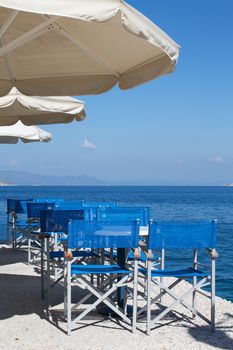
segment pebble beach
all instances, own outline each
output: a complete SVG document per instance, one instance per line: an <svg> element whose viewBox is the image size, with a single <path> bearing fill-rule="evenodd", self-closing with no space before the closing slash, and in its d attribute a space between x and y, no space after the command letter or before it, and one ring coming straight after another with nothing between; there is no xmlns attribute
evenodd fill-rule
<svg viewBox="0 0 233 350"><path fill-rule="evenodd" d="M139 322L137 331L134 335L117 320L108 320L95 317L81 323L79 328L73 332L71 336L66 335L66 324L55 317L47 317L44 304L40 297L40 276L35 266L26 265L26 252L20 251L14 254L8 246L0 245L0 271L1 275L0 294L1 299L0 322L0 349L19 350L57 350L64 349L75 350L82 349L86 350L137 349L143 350L156 349L160 350L181 349L233 349L233 303L218 297L216 299L216 332L210 332L210 327L198 318L192 319L189 312L181 307L171 313L157 326L152 331L150 336L145 335L145 322ZM209 305L207 299L200 296L198 303L199 307L202 311L208 310ZM62 287L58 290L57 299L62 298ZM180 285L179 289L185 287Z"/></svg>

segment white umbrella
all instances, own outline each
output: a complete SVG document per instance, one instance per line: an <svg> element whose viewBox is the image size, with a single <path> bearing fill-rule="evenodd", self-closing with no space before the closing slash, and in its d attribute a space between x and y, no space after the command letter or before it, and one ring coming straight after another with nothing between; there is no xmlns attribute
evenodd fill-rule
<svg viewBox="0 0 233 350"><path fill-rule="evenodd" d="M110 89L118 83L121 89L128 89L155 78L173 71L177 62L179 51L179 47L171 38L144 16L122 0L4 0L0 0L0 96L6 95L10 90L12 86L16 86L22 93L33 95L76 95L101 93Z"/></svg>
<svg viewBox="0 0 233 350"><path fill-rule="evenodd" d="M66 96L62 97L53 96L51 97L29 96L21 94L14 86L9 94L3 97L0 97L0 125L5 126L15 124L19 119L26 125L50 124L59 123L67 123L71 122L75 119L78 121L83 120L85 117L84 103L74 98Z"/></svg>
<svg viewBox="0 0 233 350"><path fill-rule="evenodd" d="M51 142L52 140L52 135L49 133L35 126L26 126L20 121L18 121L15 125L7 126L1 126L0 129L0 143L3 144L15 144L20 140L25 143L34 142Z"/></svg>

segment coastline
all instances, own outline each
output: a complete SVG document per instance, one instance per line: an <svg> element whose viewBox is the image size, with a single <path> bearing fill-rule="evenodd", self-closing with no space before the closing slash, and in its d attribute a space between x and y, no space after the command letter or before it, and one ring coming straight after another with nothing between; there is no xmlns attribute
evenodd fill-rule
<svg viewBox="0 0 233 350"><path fill-rule="evenodd" d="M96 319L92 325L86 326L80 324L80 329L73 332L70 338L61 329L65 330L65 323L60 321L56 325L46 319L44 312L44 306L40 298L40 275L35 271L35 267L25 264L25 251L20 251L13 255L11 249L5 245L0 245L0 270L1 276L0 295L2 302L0 306L0 326L1 348L5 349L30 350L58 350L66 348L70 350L82 349L109 350L130 349L151 350L155 348L159 350L186 349L233 349L233 334L232 330L233 318L233 303L216 296L216 332L211 332L209 326L198 318L192 319L185 317L191 314L183 308L177 308L176 313L170 315L163 322L163 326L153 330L150 336L146 336L142 331L145 327L144 323L139 323L139 330L134 334L125 329L116 321L100 321ZM203 310L207 309L206 298L200 297L199 307ZM61 287L54 302L61 302L63 295Z"/></svg>

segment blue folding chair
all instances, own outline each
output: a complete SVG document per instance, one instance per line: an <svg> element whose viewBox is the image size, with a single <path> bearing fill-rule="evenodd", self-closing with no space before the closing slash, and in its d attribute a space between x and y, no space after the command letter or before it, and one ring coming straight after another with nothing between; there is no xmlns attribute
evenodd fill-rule
<svg viewBox="0 0 233 350"><path fill-rule="evenodd" d="M101 303L103 303L119 316L127 323L132 325L132 331L136 330L136 322L137 302L136 298L137 290L138 249L139 239L139 221L131 222L124 221L116 223L112 222L82 221L71 221L69 224L68 245L68 249L90 249L94 248L101 249L111 248L132 249L136 250L134 267L134 271L127 269L124 265L116 264L107 265L97 264L74 264L69 254L65 261L66 266L65 271L65 297L64 301L65 313L67 320L67 332L70 336L73 329L77 327L77 323L87 315ZM134 281L133 315L132 320L126 315L126 308L122 308L116 305L114 295L120 287L125 286L133 279ZM86 289L90 292L75 305L71 305L71 279L74 286L75 281L81 288ZM72 319L72 311L79 311L81 304L82 306L94 295L96 300L76 317ZM96 276L105 274L106 277L102 283L96 286L92 283L92 279L88 276Z"/></svg>
<svg viewBox="0 0 233 350"><path fill-rule="evenodd" d="M189 248L193 251L193 262L191 267L171 270L169 269L160 270L152 269L151 264L151 258L148 258L147 265L147 269L140 269L140 273L147 276L147 305L138 311L138 316L147 310L147 334L150 334L151 327L153 326L179 304L191 311L193 317L199 316L214 329L215 323L215 260L217 256L216 247L216 242L217 224L216 220L211 221L191 222L159 222L152 220L149 226L148 253L151 254L153 249L179 250L184 249L187 257ZM159 301L161 297L167 293L174 300L172 304L165 308L153 319L151 317L151 306ZM210 319L197 310L196 297L199 293L211 299ZM211 265L210 267L198 261L198 250L206 248L209 253L211 258ZM181 281L191 279L192 283L188 289L180 295L173 291L173 288L178 285ZM164 281L164 277L175 278L169 286ZM160 292L155 291L156 296L152 298L153 285L159 287ZM192 306L185 299L192 294ZM210 286L210 293L202 288Z"/></svg>
<svg viewBox="0 0 233 350"><path fill-rule="evenodd" d="M95 208L96 210L93 210L93 220L97 219L97 214L96 216L97 211L96 211L98 207L98 209L103 209L114 206L114 207L117 206L117 203L113 202L94 202L88 201L80 200L78 201L74 201L59 203L56 207L57 210L60 210L77 209L81 207L93 208L93 209Z"/></svg>
<svg viewBox="0 0 233 350"><path fill-rule="evenodd" d="M24 225L25 226L26 234L28 245L28 263L30 264L37 261L39 259L40 261L41 247L41 242L39 237L40 233L40 212L44 210L52 210L55 208L56 204L56 200L48 199L44 199L47 201L45 202L35 201L26 203L27 209L27 216L28 218L26 223L21 223L21 227L22 229Z"/></svg>
<svg viewBox="0 0 233 350"><path fill-rule="evenodd" d="M99 208L98 210L97 219L101 221L109 221L117 223L125 220L130 221L140 220L140 247L146 239L141 233L141 227L147 227L147 233L148 231L148 227L151 214L151 208L148 206L117 206L119 207ZM126 260L129 264L134 262L134 255L130 249L125 256L125 251L118 251L116 250L110 249L110 251L102 250L101 255L102 262L104 262L105 258L109 258L111 264L115 261L122 261L122 262ZM154 251L153 258L153 267L164 269L164 249L158 251ZM139 262L139 266L144 267L147 261L146 253L142 248L140 252ZM138 284L142 286L145 291L145 281L138 280Z"/></svg>
<svg viewBox="0 0 233 350"><path fill-rule="evenodd" d="M28 246L28 262L31 263L31 244L35 243L35 247L38 248L39 242L38 240L34 240L36 235L31 235L32 232L38 230L39 226L40 210L45 209L52 209L63 200L60 198L40 198L38 199L23 199L16 201L15 200L15 204L16 216L18 213L23 214L20 220L16 219L14 226L14 249L21 247L25 245ZM12 199L9 205L13 205Z"/></svg>
<svg viewBox="0 0 233 350"><path fill-rule="evenodd" d="M143 226L147 226L149 222L150 216L150 211L151 211L150 207L146 207L144 206L140 207L128 206L110 206L108 207L100 207L98 210L98 220L105 221L116 221L114 222L125 220L136 220L136 219L140 220L141 225Z"/></svg>
<svg viewBox="0 0 233 350"><path fill-rule="evenodd" d="M18 243L20 246L21 240L21 234L17 235L16 227L17 223L21 218L22 214L26 214L26 209L23 204L27 202L27 201L31 201L34 199L28 198L8 198L7 201L7 213L6 211L7 217L7 231L6 233L8 242L9 241L11 241L13 252L17 249ZM10 237L10 228L11 230L11 240Z"/></svg>
<svg viewBox="0 0 233 350"><path fill-rule="evenodd" d="M138 207L136 206L117 206L115 207L108 207L103 208L99 207L97 213L97 220L102 221L109 221L117 223L123 221L131 221L140 220L140 226L148 226L150 218L151 212L151 208L147 206ZM105 252L105 256L110 256L111 260L117 258L117 251L112 251L110 252ZM134 260L134 256L130 250L127 257L128 261ZM146 261L146 256L142 250L140 257L140 261ZM158 262L161 263L161 259L157 256L154 263L157 264ZM141 236L141 240L145 238Z"/></svg>
<svg viewBox="0 0 233 350"><path fill-rule="evenodd" d="M61 208L53 210L40 210L40 234L42 247L41 260L41 296L44 297L45 293L44 282L45 268L44 266L46 261L46 275L49 282L52 275L52 271L54 271L55 282L52 284L49 283L49 290L63 279L64 259L67 244L68 226L69 220L91 220L95 209L90 208L78 207L75 209L68 209L62 210ZM89 250L81 251L75 250L72 253L75 258L83 259L96 257L96 254ZM45 254L46 259L43 258Z"/></svg>

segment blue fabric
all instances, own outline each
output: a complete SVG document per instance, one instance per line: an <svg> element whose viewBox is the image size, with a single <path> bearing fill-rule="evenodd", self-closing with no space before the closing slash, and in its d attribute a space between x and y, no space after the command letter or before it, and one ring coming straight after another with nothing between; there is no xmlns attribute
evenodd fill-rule
<svg viewBox="0 0 233 350"><path fill-rule="evenodd" d="M28 226L32 227L36 227L40 226L38 224L40 223L30 223L30 225L27 221L23 221L23 220L21 221L17 221L16 223L16 227L20 228L23 227L21 228L26 227L30 227Z"/></svg>
<svg viewBox="0 0 233 350"><path fill-rule="evenodd" d="M68 230L68 223L72 220L79 220L90 219L91 217L91 212L89 208L80 207L79 209L67 210L44 210L40 211L40 220L41 232L67 232Z"/></svg>
<svg viewBox="0 0 233 350"><path fill-rule="evenodd" d="M148 223L150 218L150 207L123 207L119 206L117 207L113 207L99 208L98 215L98 220L103 221L110 221L115 222L135 220L140 220L141 225L145 226L149 224Z"/></svg>
<svg viewBox="0 0 233 350"><path fill-rule="evenodd" d="M16 224L17 227L28 226L28 224L27 220L18 220L17 219Z"/></svg>
<svg viewBox="0 0 233 350"><path fill-rule="evenodd" d="M7 201L7 213L14 212L19 214L20 213L26 213L26 205L24 206L25 203L29 201L33 201L33 199L31 198L8 198Z"/></svg>
<svg viewBox="0 0 233 350"><path fill-rule="evenodd" d="M63 198L56 198L52 197L54 198L41 198L35 199L32 201L39 203L53 203L58 204L63 202Z"/></svg>
<svg viewBox="0 0 233 350"><path fill-rule="evenodd" d="M98 264L92 265L85 265L79 264L81 265L72 265L71 268L71 274L79 275L80 274L129 274L132 272L126 269L125 269L118 265L96 265Z"/></svg>
<svg viewBox="0 0 233 350"><path fill-rule="evenodd" d="M62 237L58 237L58 241L60 242L64 242L63 243L67 241L68 240L68 236L64 237L63 235Z"/></svg>
<svg viewBox="0 0 233 350"><path fill-rule="evenodd" d="M187 269L173 270L160 270L152 269L151 272L152 277L175 277L179 278L194 277L201 277L208 276L208 273L203 271L192 269L194 268L185 268ZM139 268L139 271L146 275L147 275L147 269L143 268Z"/></svg>
<svg viewBox="0 0 233 350"><path fill-rule="evenodd" d="M56 206L56 210L66 210L79 209L83 207L84 201L82 200L78 200L80 201L72 201L72 202L70 201L58 203Z"/></svg>
<svg viewBox="0 0 233 350"><path fill-rule="evenodd" d="M172 249L193 248L191 249L200 248L216 248L216 240L217 226L216 221L212 221L190 222L158 222L154 220L150 222L149 228L149 232L148 249Z"/></svg>
<svg viewBox="0 0 233 350"><path fill-rule="evenodd" d="M84 201L83 204L86 207L99 207L104 208L113 207L117 207L118 204L115 202L98 202Z"/></svg>
<svg viewBox="0 0 233 350"><path fill-rule="evenodd" d="M93 257L97 255L93 252L89 251L73 251L72 253L73 257ZM64 258L64 251L53 251L51 252L50 253L50 257L51 259L56 258Z"/></svg>
<svg viewBox="0 0 233 350"><path fill-rule="evenodd" d="M32 203L27 203L27 212L28 218L36 218L40 219L40 211L45 210L53 210L55 205L55 203L53 202L49 203L41 202L30 202Z"/></svg>
<svg viewBox="0 0 233 350"><path fill-rule="evenodd" d="M139 243L139 222L129 222L125 221L116 223L112 222L86 221L81 221L73 220L69 223L68 238L68 247L72 249L73 248L137 248Z"/></svg>

